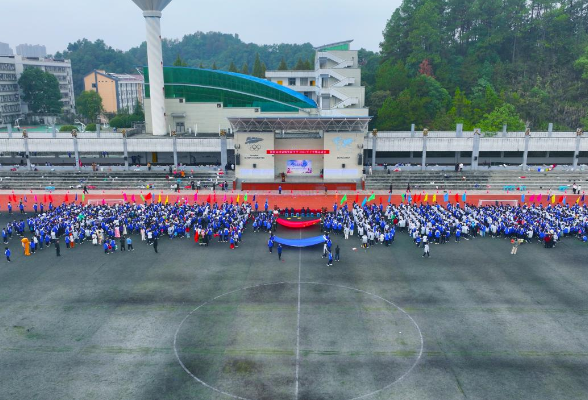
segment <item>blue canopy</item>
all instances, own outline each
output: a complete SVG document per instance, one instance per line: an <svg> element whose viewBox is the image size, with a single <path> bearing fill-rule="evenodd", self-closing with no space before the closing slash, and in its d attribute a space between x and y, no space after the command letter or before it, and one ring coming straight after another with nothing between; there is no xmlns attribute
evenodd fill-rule
<svg viewBox="0 0 588 400"><path fill-rule="evenodd" d="M318 236L309 238L301 239L286 239L275 236L274 239L275 242L286 246L297 247L307 247L323 243L325 242L323 236Z"/></svg>

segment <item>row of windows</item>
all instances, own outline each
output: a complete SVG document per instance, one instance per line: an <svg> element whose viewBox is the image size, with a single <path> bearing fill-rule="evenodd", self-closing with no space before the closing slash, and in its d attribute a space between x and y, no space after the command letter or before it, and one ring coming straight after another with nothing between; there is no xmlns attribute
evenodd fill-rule
<svg viewBox="0 0 588 400"><path fill-rule="evenodd" d="M16 81L17 79L16 74L4 73L0 73L0 81Z"/></svg>
<svg viewBox="0 0 588 400"><path fill-rule="evenodd" d="M9 105L3 105L2 107L2 111L5 113L16 113L20 112L20 104L13 104Z"/></svg>
<svg viewBox="0 0 588 400"><path fill-rule="evenodd" d="M10 94L8 95L0 95L0 103L18 102L20 101L20 97L19 94Z"/></svg>
<svg viewBox="0 0 588 400"><path fill-rule="evenodd" d="M0 71L15 71L15 65L10 63L0 63Z"/></svg>
<svg viewBox="0 0 588 400"><path fill-rule="evenodd" d="M18 92L18 89L19 91L18 85L14 84L0 84L0 92Z"/></svg>
<svg viewBox="0 0 588 400"><path fill-rule="evenodd" d="M302 86L308 86L310 82L310 86L315 86L315 82L314 80L310 80L307 78L298 78L299 80L299 85ZM297 78L288 78L288 86L297 86ZM283 80L276 81L279 85L283 85Z"/></svg>

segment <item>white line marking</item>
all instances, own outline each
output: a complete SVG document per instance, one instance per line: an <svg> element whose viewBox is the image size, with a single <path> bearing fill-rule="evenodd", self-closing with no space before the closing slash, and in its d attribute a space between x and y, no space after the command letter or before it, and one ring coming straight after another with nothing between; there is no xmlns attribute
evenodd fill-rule
<svg viewBox="0 0 588 400"><path fill-rule="evenodd" d="M286 282L288 281L261 284L237 289L231 291L217 296L200 305L189 313L182 321L175 332L173 344L176 358L184 371L199 383L211 390L234 399L243 400L253 400L248 398L242 397L228 393L210 385L200 379L189 370L182 361L179 355L177 347L177 338L180 330L187 319L200 309L205 306L220 298L236 292L268 286L281 285L289 285L298 284L300 289L301 284L316 285L321 285L341 288L350 290L369 295L381 300L397 309L407 316L416 328L420 338L420 348L417 358L408 370L402 375L394 381L387 385L377 390L367 394L352 398L346 400L358 400L370 397L388 389L405 378L416 366L422 357L424 349L424 339L420 327L412 317L403 309L394 303L382 297L363 290L347 286L327 283L315 282L304 282L300 280L297 282Z"/></svg>
<svg viewBox="0 0 588 400"><path fill-rule="evenodd" d="M299 376L300 354L300 327L301 305L301 247L299 250L298 287L298 294L297 317L297 333L296 356L296 361L295 384L295 400L298 400L299 392ZM300 240L301 238L301 231L300 232Z"/></svg>

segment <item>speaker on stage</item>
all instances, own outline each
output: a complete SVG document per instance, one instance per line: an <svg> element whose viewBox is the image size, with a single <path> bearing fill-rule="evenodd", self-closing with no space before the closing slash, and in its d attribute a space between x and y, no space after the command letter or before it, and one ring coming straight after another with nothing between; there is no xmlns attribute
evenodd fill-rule
<svg viewBox="0 0 588 400"><path fill-rule="evenodd" d="M254 163L253 166L254 170L257 166L257 164Z"/></svg>
<svg viewBox="0 0 588 400"><path fill-rule="evenodd" d="M236 154L235 157L235 165L240 165L240 154Z"/></svg>
<svg viewBox="0 0 588 400"><path fill-rule="evenodd" d="M346 167L346 165L344 164L342 164L342 169L345 169Z"/></svg>
<svg viewBox="0 0 588 400"><path fill-rule="evenodd" d="M358 154L358 165L361 165L359 166L363 165L362 160L362 154Z"/></svg>

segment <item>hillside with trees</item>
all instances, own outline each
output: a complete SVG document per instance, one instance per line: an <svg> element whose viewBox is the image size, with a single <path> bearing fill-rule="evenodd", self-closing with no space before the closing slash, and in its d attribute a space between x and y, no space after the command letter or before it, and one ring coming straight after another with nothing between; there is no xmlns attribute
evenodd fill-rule
<svg viewBox="0 0 588 400"><path fill-rule="evenodd" d="M368 102L377 127L384 130L409 129L411 123L415 123L419 129L454 129L456 123L463 123L465 129L480 127L488 131L501 130L502 123L508 123L511 129L522 129L526 124L535 130L546 129L549 122L554 122L556 129L574 129L583 124L588 126L588 2L581 0L555 1L547 0L405 0L388 21L381 46L381 63L377 71L374 85L368 89Z"/></svg>
<svg viewBox="0 0 588 400"><path fill-rule="evenodd" d="M300 44L290 44L258 45L241 41L238 35L227 34L216 32L197 32L186 36L179 40L163 39L162 46L164 61L164 65L177 65L215 69L259 75L267 69L278 69L283 62L290 68L302 69L311 67L314 63L314 49L310 43ZM75 93L80 94L83 90L83 77L95 69L103 69L110 72L121 73L137 73L137 67L147 66L147 53L145 41L141 45L124 52L113 48L105 44L103 40L90 41L86 39L82 39L68 45L67 50L55 54L56 58L71 59Z"/></svg>

